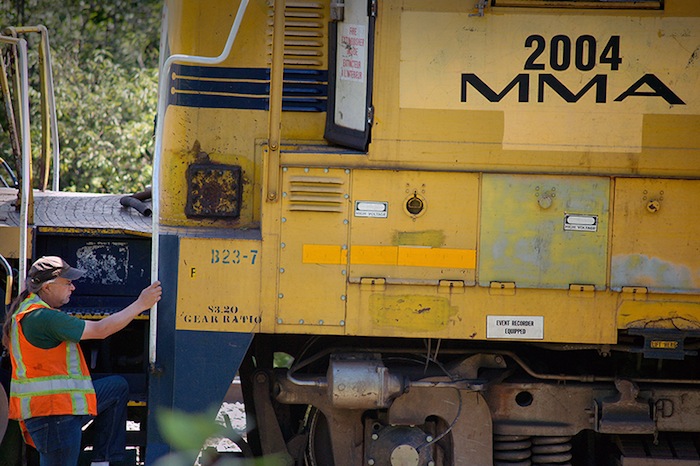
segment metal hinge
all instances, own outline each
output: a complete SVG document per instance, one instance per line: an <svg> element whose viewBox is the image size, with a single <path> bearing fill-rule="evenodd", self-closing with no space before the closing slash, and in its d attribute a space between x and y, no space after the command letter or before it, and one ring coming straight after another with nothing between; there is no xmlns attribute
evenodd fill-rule
<svg viewBox="0 0 700 466"><path fill-rule="evenodd" d="M362 277L360 280L360 290L367 291L371 290L376 291L383 291L386 287L386 279L378 277Z"/></svg>
<svg viewBox="0 0 700 466"><path fill-rule="evenodd" d="M451 288L464 288L465 284L463 280L439 280L438 286L440 287Z"/></svg>
<svg viewBox="0 0 700 466"><path fill-rule="evenodd" d="M643 301L648 299L648 290L646 287L638 286L624 286L620 289L626 299L630 299L634 301Z"/></svg>
<svg viewBox="0 0 700 466"><path fill-rule="evenodd" d="M372 17L376 17L378 9L377 0L371 0L370 5L370 16Z"/></svg>
<svg viewBox="0 0 700 466"><path fill-rule="evenodd" d="M343 21L344 19L345 0L334 0L330 5L330 19L333 21Z"/></svg>
<svg viewBox="0 0 700 466"><path fill-rule="evenodd" d="M509 282L492 281L490 284L490 289L489 291L491 295L514 295L516 287L515 282Z"/></svg>
<svg viewBox="0 0 700 466"><path fill-rule="evenodd" d="M624 293L628 293L635 294L644 295L648 293L648 289L646 287L636 286L624 286L620 290Z"/></svg>
<svg viewBox="0 0 700 466"><path fill-rule="evenodd" d="M515 282L505 282L494 281L490 282L490 288L493 289L514 289L515 287Z"/></svg>
<svg viewBox="0 0 700 466"><path fill-rule="evenodd" d="M488 6L489 2L489 0L478 0L476 6L475 4L475 8L478 12L479 13L475 13L469 14L470 17L474 16L483 17L484 15L484 9Z"/></svg>
<svg viewBox="0 0 700 466"><path fill-rule="evenodd" d="M585 284L570 284L569 289L571 291L587 292L591 292L595 291L595 285Z"/></svg>
<svg viewBox="0 0 700 466"><path fill-rule="evenodd" d="M370 128L373 124L374 110L374 108L371 104L367 109L367 123Z"/></svg>
<svg viewBox="0 0 700 466"><path fill-rule="evenodd" d="M465 283L463 280L439 280L438 285L438 293L448 293L452 294L457 293L464 293Z"/></svg>

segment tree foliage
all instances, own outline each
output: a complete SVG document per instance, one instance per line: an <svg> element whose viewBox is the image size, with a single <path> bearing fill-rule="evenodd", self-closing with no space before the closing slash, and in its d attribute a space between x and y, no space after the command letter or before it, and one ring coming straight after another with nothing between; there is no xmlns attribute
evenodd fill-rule
<svg viewBox="0 0 700 466"><path fill-rule="evenodd" d="M59 2L48 0L5 0L0 9L0 23L3 27L42 24L49 28L61 156L60 179L61 189L85 192L132 192L141 190L150 183L154 123L157 101L157 66L162 0L66 0ZM40 151L40 124L38 91L31 91L32 145L35 161ZM12 161L9 139L3 134L0 144L0 156ZM29 36L30 48L30 65L36 69L37 38ZM30 71L32 87L38 88L38 74Z"/></svg>

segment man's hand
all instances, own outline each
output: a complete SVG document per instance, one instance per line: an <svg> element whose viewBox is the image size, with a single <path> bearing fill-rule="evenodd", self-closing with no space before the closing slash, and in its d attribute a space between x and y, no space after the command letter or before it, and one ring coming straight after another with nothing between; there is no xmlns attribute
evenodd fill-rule
<svg viewBox="0 0 700 466"><path fill-rule="evenodd" d="M135 304L143 311L147 310L153 307L161 298L162 293L162 289L160 281L156 281L146 288L142 290Z"/></svg>
<svg viewBox="0 0 700 466"><path fill-rule="evenodd" d="M122 329L138 315L142 312L151 308L154 304L160 300L162 293L162 288L159 281L155 281L153 284L142 290L137 300L124 309L101 320L95 321L86 321L81 340L92 339L102 339L113 334Z"/></svg>

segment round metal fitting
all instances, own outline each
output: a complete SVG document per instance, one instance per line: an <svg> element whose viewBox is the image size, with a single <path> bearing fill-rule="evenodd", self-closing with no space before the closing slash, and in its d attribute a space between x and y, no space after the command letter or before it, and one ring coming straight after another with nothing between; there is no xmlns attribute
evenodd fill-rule
<svg viewBox="0 0 700 466"><path fill-rule="evenodd" d="M404 209L405 213L414 218L416 218L424 214L427 207L425 198L414 191L405 201L404 205Z"/></svg>
<svg viewBox="0 0 700 466"><path fill-rule="evenodd" d="M651 213L655 213L659 211L660 207L660 202L657 200L651 200L647 203L646 207L647 211Z"/></svg>

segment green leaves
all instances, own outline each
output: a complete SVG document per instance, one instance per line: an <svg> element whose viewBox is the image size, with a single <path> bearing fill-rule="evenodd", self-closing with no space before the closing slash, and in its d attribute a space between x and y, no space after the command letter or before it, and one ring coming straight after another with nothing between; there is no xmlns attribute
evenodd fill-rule
<svg viewBox="0 0 700 466"><path fill-rule="evenodd" d="M191 466L195 461L203 466L213 465L220 466L288 466L294 463L287 454L269 455L263 458L247 459L219 458L215 451L203 451L199 459L200 451L207 439L214 437L225 437L234 432L215 422L217 412L216 409L194 414L160 408L156 414L159 430L165 441L178 451L159 459L154 466Z"/></svg>
<svg viewBox="0 0 700 466"><path fill-rule="evenodd" d="M165 440L173 447L179 450L187 451L190 450L199 451L207 438L223 435L225 427L215 422L216 410L201 414L190 414L178 411L173 411L162 409L157 412L157 419L161 433Z"/></svg>
<svg viewBox="0 0 700 466"><path fill-rule="evenodd" d="M134 192L143 190L151 181L151 163L154 144L153 136L157 99L157 66L162 0L69 0L62 2L38 0L22 3L23 12L0 8L0 21L3 26L19 25L20 13L27 25L45 24L49 31L54 79L61 157L60 184L62 190L86 192ZM32 148L34 160L38 162L40 151L40 123L38 90L31 94ZM13 161L8 135L2 134L0 138L0 157ZM37 37L29 36L31 68L36 71ZM38 89L38 73L31 77L31 86Z"/></svg>

